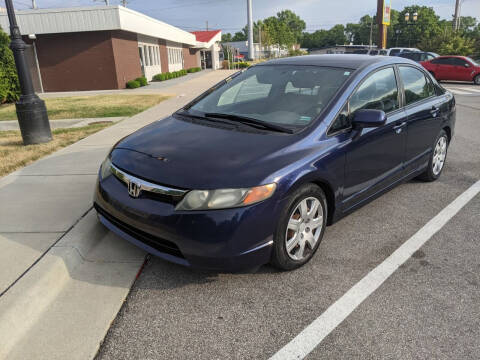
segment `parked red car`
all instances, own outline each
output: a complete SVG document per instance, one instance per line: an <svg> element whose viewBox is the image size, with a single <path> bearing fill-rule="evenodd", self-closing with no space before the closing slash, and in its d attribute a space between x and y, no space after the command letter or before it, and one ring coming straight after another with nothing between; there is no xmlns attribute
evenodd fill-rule
<svg viewBox="0 0 480 360"><path fill-rule="evenodd" d="M438 80L471 81L480 86L480 65L471 58L462 56L441 56L429 61L419 62Z"/></svg>

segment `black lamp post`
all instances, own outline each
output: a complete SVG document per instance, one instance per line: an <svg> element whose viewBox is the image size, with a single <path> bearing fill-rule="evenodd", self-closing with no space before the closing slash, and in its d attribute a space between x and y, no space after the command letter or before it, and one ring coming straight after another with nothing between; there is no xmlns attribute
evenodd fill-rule
<svg viewBox="0 0 480 360"><path fill-rule="evenodd" d="M52 138L45 102L35 94L31 77L26 61L24 52L26 47L25 43L22 39L20 31L16 21L12 0L5 0L10 26L11 42L10 47L13 53L19 79L21 90L20 100L16 102L16 110L24 145L43 143L49 142Z"/></svg>
<svg viewBox="0 0 480 360"><path fill-rule="evenodd" d="M406 12L408 13L405 13L405 21L406 25L410 26L412 25L416 25L416 23L418 19L418 13L416 12L415 11L412 15L411 23L410 20L410 13ZM411 31L409 31L409 48L411 45Z"/></svg>

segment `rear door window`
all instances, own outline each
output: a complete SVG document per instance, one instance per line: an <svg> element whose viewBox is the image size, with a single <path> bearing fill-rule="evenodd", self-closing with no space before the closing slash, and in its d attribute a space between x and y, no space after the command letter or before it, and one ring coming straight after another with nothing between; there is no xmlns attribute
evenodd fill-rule
<svg viewBox="0 0 480 360"><path fill-rule="evenodd" d="M400 66L399 68L400 76L402 80L404 86L405 98L406 105L408 105L422 100L434 95L435 93L432 83L428 80L423 72L419 70L412 67L406 66Z"/></svg>
<svg viewBox="0 0 480 360"><path fill-rule="evenodd" d="M395 56L401 52L401 50L399 49L393 49L391 50L389 55L391 56Z"/></svg>

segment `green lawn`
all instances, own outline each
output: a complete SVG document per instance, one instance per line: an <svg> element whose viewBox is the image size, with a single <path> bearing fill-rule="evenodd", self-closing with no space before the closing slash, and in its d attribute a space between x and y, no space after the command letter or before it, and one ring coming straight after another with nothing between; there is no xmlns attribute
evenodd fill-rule
<svg viewBox="0 0 480 360"><path fill-rule="evenodd" d="M0 131L0 159L3 159L0 163L0 177L5 175L27 165L32 162L57 150L73 143L113 124L114 123L100 123L78 128L57 129L52 131L53 140L48 143L24 146L20 131Z"/></svg>
<svg viewBox="0 0 480 360"><path fill-rule="evenodd" d="M168 96L162 95L100 95L96 96L67 97L55 98L49 98L45 100L49 117L50 120L63 119L88 118L115 117L127 117L132 116L153 106L168 98ZM17 119L14 104L4 104L0 106L0 121Z"/></svg>

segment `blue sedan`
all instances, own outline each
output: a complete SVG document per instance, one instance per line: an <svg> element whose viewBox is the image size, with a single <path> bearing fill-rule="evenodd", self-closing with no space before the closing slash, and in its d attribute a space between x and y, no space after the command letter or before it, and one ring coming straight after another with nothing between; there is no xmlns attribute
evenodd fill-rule
<svg viewBox="0 0 480 360"><path fill-rule="evenodd" d="M427 72L413 61L396 57L376 57L360 55L314 55L268 61L231 76L207 91L168 118L153 123L124 138L115 145L101 166L94 196L94 204L101 222L115 233L163 259L188 266L223 271L235 271L270 263L283 270L295 269L309 261L318 249L326 227L400 183L416 177L430 182L438 179L445 164L448 146L454 133L455 117L455 99Z"/></svg>

